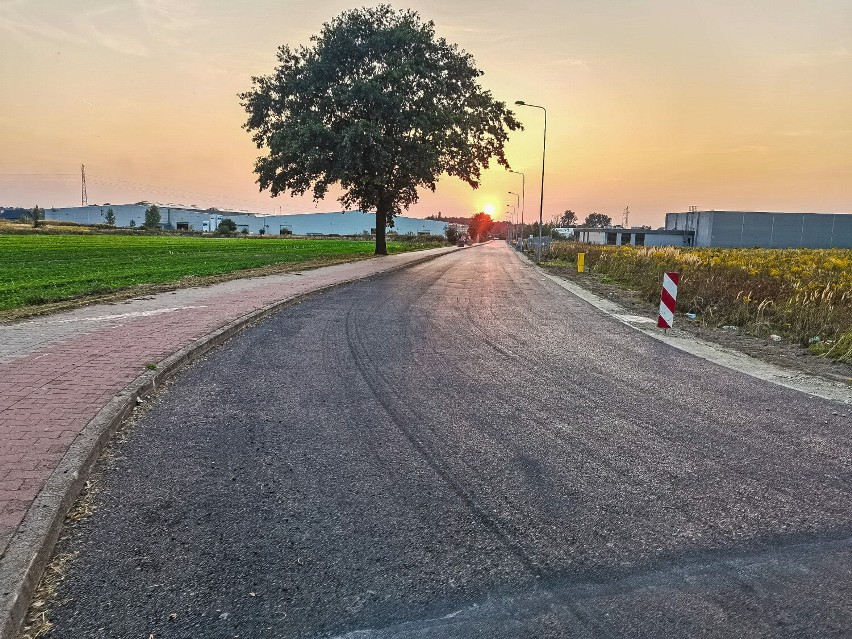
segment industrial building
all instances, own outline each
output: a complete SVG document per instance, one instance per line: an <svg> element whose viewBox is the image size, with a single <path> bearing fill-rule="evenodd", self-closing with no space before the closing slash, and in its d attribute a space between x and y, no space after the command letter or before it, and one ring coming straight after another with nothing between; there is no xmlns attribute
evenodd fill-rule
<svg viewBox="0 0 852 639"><path fill-rule="evenodd" d="M337 235L343 236L368 235L375 233L375 214L371 212L349 211L279 215L263 215L246 212L201 209L157 203L161 218L161 227L165 229L209 232L215 230L224 218L234 220L238 231L250 234ZM113 205L109 204L64 208L45 209L45 217L49 220L69 221L81 224L105 224L107 212L112 208L116 227L141 227L145 221L145 213L150 203L142 202L135 204ZM394 219L394 227L389 231L404 235L444 235L448 224L438 221L399 216Z"/></svg>
<svg viewBox="0 0 852 639"><path fill-rule="evenodd" d="M665 226L667 230L683 232L689 244L696 246L729 247L798 248L852 248L852 214L794 213L715 211L691 211L682 213L667 213Z"/></svg>
<svg viewBox="0 0 852 639"><path fill-rule="evenodd" d="M678 246L687 245L687 235L684 231L676 230L654 230L640 227L634 228L626 228L617 227L613 228L578 228L573 230L573 238L581 242L596 244L647 246Z"/></svg>
<svg viewBox="0 0 852 639"><path fill-rule="evenodd" d="M741 247L782 248L852 248L852 214L794 213L722 211L690 211L681 213L666 213L665 228L654 230L643 228L578 228L574 230L574 238L578 241L597 244L649 246Z"/></svg>

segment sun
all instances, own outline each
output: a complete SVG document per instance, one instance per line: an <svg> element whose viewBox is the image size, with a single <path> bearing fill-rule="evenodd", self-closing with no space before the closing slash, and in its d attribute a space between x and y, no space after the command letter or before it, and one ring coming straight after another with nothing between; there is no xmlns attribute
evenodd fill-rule
<svg viewBox="0 0 852 639"><path fill-rule="evenodd" d="M486 214L493 217L496 211L496 206L490 203L489 203L484 205L483 210Z"/></svg>

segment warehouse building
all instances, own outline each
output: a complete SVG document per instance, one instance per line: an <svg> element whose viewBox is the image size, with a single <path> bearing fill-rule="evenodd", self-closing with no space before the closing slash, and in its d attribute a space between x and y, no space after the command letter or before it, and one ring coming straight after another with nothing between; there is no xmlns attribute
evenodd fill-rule
<svg viewBox="0 0 852 639"><path fill-rule="evenodd" d="M852 215L847 214L753 212L720 211L692 211L680 213L666 213L665 230L684 233L691 245L701 247L752 247L775 248L852 248Z"/></svg>
<svg viewBox="0 0 852 639"><path fill-rule="evenodd" d="M646 246L687 246L691 240L691 234L681 230L654 230L640 227L632 228L613 227L615 228L578 228L573 230L573 236L577 241L595 244Z"/></svg>
<svg viewBox="0 0 852 639"><path fill-rule="evenodd" d="M265 234L280 234L334 236L370 235L375 233L375 214L371 212L349 211L279 215L261 215L247 212L212 209L205 210L189 207L164 204L157 204L161 218L161 227L165 229L208 232L215 230L223 219L230 219L235 222L238 232L245 232L252 235ZM45 216L47 220L69 221L81 224L105 224L108 211L113 210L116 227L141 227L145 221L145 212L151 203L141 202L134 204L113 205L109 204L78 207L46 209ZM394 219L394 227L389 231L404 235L444 235L448 224L438 221L399 216Z"/></svg>
<svg viewBox="0 0 852 639"><path fill-rule="evenodd" d="M655 230L638 228L579 228L574 230L574 238L578 241L597 244L647 246L665 246L793 248L852 248L852 214L793 213L718 211L691 211L680 213L666 213L665 228Z"/></svg>

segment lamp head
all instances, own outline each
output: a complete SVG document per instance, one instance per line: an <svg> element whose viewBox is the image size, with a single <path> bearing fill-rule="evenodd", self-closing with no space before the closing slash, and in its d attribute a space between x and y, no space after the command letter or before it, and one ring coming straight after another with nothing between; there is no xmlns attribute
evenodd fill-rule
<svg viewBox="0 0 852 639"><path fill-rule="evenodd" d="M525 102L521 100L517 100L515 103L515 105L517 105L522 106L526 104Z"/></svg>

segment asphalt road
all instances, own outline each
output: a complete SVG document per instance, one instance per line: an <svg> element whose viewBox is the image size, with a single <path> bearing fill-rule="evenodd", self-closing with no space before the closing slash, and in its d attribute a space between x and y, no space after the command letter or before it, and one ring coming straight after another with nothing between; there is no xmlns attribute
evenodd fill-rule
<svg viewBox="0 0 852 639"><path fill-rule="evenodd" d="M52 637L294 637L400 638L407 637L852 637L852 459L849 408L768 384L686 355L609 319L521 263L504 244L493 243L315 296L254 327L183 373L118 447L114 467L104 474L95 514L74 527L58 551L78 552L51 608Z"/></svg>

